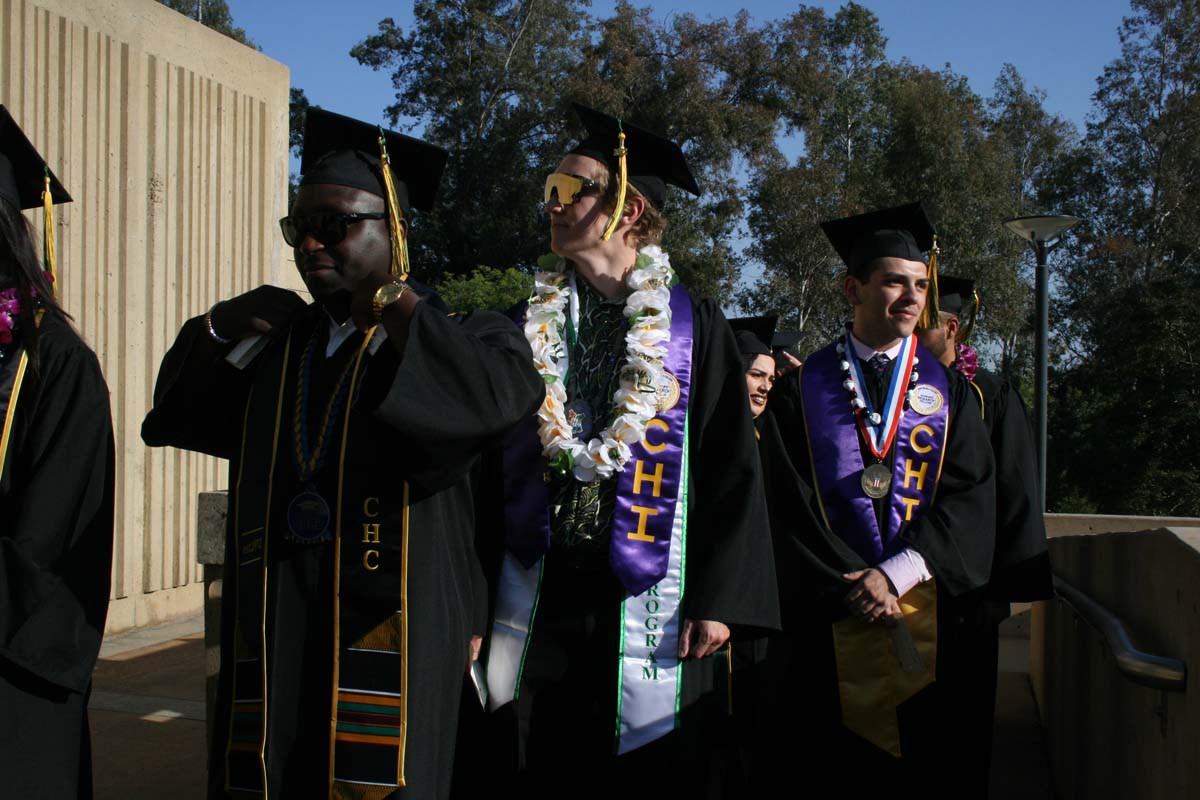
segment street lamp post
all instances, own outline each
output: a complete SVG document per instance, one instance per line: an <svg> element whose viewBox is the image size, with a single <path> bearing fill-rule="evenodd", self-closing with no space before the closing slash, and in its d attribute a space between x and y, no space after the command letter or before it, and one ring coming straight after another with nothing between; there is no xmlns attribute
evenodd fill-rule
<svg viewBox="0 0 1200 800"><path fill-rule="evenodd" d="M1003 223L1011 232L1030 243L1036 257L1035 280L1035 295L1037 324L1035 331L1035 442L1037 450L1042 509L1044 513L1046 501L1048 342L1048 277L1046 264L1048 253L1057 246L1063 233L1081 220L1071 216L1054 215L1050 216L1028 216L1012 218Z"/></svg>

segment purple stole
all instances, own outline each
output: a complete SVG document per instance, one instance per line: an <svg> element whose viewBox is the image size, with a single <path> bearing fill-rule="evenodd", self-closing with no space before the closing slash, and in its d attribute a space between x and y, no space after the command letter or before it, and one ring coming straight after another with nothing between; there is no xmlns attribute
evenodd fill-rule
<svg viewBox="0 0 1200 800"><path fill-rule="evenodd" d="M687 429L693 350L693 313L690 296L681 284L671 289L671 338L663 365L669 380L658 388L660 410L648 424L644 440L631 448L632 456L616 480L618 493L610 540L609 565L627 593L622 602L620 652L616 660L618 712L615 729L617 753L625 753L669 733L676 727L682 671L677 652L684 584L688 476ZM534 625L546 552L551 548L546 465L537 433L538 418L532 415L509 435L504 449L504 476L506 553L497 591L497 606L487 658L489 705L493 710L519 696L523 664ZM517 314L518 324L523 324L524 307Z"/></svg>
<svg viewBox="0 0 1200 800"><path fill-rule="evenodd" d="M685 423L688 409L693 345L691 301L686 289L679 283L671 290L671 339L663 366L678 384L678 401L649 422L644 441L631 447L632 456L618 479L618 494L610 543L609 564L629 594L638 595L667 574L672 520L680 492ZM537 433L538 419L535 414L522 421L506 439L503 453L506 547L527 570L535 564L550 548L550 522L546 467ZM523 325L525 304L517 310L516 319Z"/></svg>
<svg viewBox="0 0 1200 800"><path fill-rule="evenodd" d="M884 403L881 424L872 432L865 414L852 409L835 342L814 354L804 364L800 377L804 419L808 436L813 478L827 526L872 567L906 547L899 533L930 506L940 477L948 424L948 383L945 371L933 355L911 337L903 344ZM936 659L936 584L928 581L911 589L899 601L905 616L893 626L871 625L850 616L832 624L842 724L897 759L902 756L896 707L934 680ZM886 443L893 429L894 460L882 529L872 500L864 492L862 444L870 451L887 455ZM844 340L845 360L851 363L851 382L862 382L849 336ZM915 663L906 664L902 649L913 648ZM920 381L909 381L912 371L920 374Z"/></svg>
<svg viewBox="0 0 1200 800"><path fill-rule="evenodd" d="M899 536L902 526L915 520L932 502L940 475L948 425L948 384L944 370L931 352L914 342L920 381L909 387L903 364L897 364L889 397L899 391L901 410L894 440L895 456L882 530L871 498L864 493L860 483L864 465L860 443L860 425L842 381L846 380L839 363L842 359L833 343L812 355L802 366L800 385L814 479L826 521L833 532L845 541L869 565L874 566L905 547ZM924 398L940 398L936 409L926 415L905 407L903 396L914 388ZM855 356L847 338L845 357L853 363ZM932 403L919 404L928 410Z"/></svg>

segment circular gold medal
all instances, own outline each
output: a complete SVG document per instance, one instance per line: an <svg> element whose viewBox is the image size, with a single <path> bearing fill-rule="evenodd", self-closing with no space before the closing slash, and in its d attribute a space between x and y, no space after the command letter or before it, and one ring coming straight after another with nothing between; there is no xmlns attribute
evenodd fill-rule
<svg viewBox="0 0 1200 800"><path fill-rule="evenodd" d="M874 499L884 498L888 493L892 477L889 469L882 464L876 463L865 468L861 477L861 484L864 494Z"/></svg>

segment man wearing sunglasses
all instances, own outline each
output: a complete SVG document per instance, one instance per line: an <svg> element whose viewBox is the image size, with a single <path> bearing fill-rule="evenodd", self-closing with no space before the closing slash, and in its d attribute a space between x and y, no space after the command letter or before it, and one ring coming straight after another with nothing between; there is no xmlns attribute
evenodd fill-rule
<svg viewBox="0 0 1200 800"><path fill-rule="evenodd" d="M730 634L777 626L776 589L754 438L734 336L715 301L695 301L679 283L660 241L667 222L663 210L668 183L696 195L700 192L678 144L607 115L576 105L590 135L561 160L544 187L552 255L542 259L531 300L515 311L546 385L539 415L518 427L506 441L504 454L505 546L488 655L489 702L519 761L513 792L527 797L618 796L635 787L643 793L706 791L714 778L715 729L727 712Z"/></svg>
<svg viewBox="0 0 1200 800"><path fill-rule="evenodd" d="M448 795L463 671L474 655L472 638L486 628L482 574L473 549L475 477L481 449L537 407L543 383L530 365L529 347L503 316L486 312L451 318L434 294L408 279L406 236L411 208L430 209L447 155L439 148L325 111L308 112L301 186L282 230L313 303L268 285L221 303L186 324L163 363L142 438L150 445L172 445L230 459L230 502L222 601L221 670L209 771L209 796L444 798Z"/></svg>

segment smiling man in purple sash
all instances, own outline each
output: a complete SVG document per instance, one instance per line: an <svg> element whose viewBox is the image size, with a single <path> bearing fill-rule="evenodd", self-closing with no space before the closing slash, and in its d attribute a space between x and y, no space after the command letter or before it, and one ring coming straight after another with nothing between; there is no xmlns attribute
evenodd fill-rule
<svg viewBox="0 0 1200 800"><path fill-rule="evenodd" d="M944 671L959 669L956 628L989 576L994 532L994 465L983 424L967 383L916 342L914 333L936 274L936 239L920 203L823 223L823 228L847 268L843 292L853 308L853 320L843 336L810 356L799 371L779 380L770 400L776 424L761 442L779 574L784 633L769 642L769 702L761 724L764 763L757 776L773 788L786 780L783 771L841 779L853 774L856 791L885 793L886 797L948 796L946 759L953 759L955 732L943 725L951 698L945 691Z"/></svg>
<svg viewBox="0 0 1200 800"><path fill-rule="evenodd" d="M696 195L700 191L677 144L613 117L576 105L590 135L567 155L547 179L544 200L550 219L551 255L542 260L531 299L515 311L547 388L543 405L508 441L504 453L505 548L487 657L490 704L510 725L520 762L516 788L523 796L554 797L701 789L709 782L712 711L725 709L712 690L728 685L728 639L740 630L776 627L778 609L754 437L734 338L715 301L696 301L679 282L661 242L667 183Z"/></svg>

